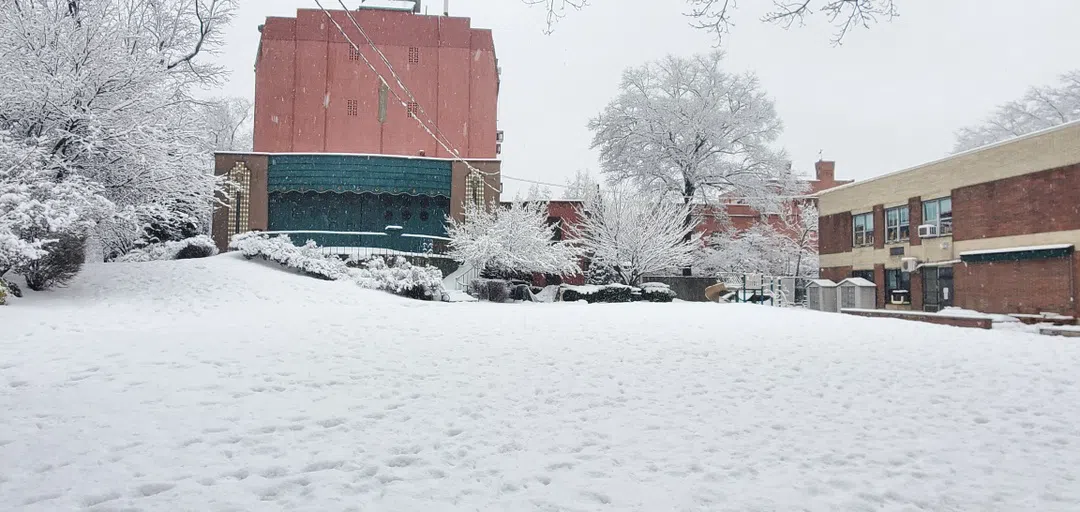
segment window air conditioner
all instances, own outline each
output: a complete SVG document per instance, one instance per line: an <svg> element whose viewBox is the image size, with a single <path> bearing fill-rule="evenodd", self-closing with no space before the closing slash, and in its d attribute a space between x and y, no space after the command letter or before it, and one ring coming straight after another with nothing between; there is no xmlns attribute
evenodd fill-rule
<svg viewBox="0 0 1080 512"><path fill-rule="evenodd" d="M893 290L890 295L890 303L893 305L903 305L911 303L909 299L910 293L906 290Z"/></svg>
<svg viewBox="0 0 1080 512"><path fill-rule="evenodd" d="M925 224L919 226L918 230L920 238L932 238L938 236L938 226L934 224Z"/></svg>
<svg viewBox="0 0 1080 512"><path fill-rule="evenodd" d="M901 270L906 273L911 273L916 271L918 266L918 260L915 258L903 258L901 261Z"/></svg>
<svg viewBox="0 0 1080 512"><path fill-rule="evenodd" d="M496 132L496 142L500 143L504 142L504 131L500 130Z"/></svg>

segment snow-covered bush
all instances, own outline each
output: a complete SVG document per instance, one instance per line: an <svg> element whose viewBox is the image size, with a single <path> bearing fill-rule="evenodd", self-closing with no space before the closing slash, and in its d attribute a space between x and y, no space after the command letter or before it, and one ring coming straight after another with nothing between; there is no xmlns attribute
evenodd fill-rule
<svg viewBox="0 0 1080 512"><path fill-rule="evenodd" d="M361 268L350 270L350 275L361 287L384 291L411 298L423 300L441 300L444 293L442 282L443 276L440 270L432 266L422 267L413 265L404 258L399 256L391 260L389 264L382 257L375 257L365 262Z"/></svg>
<svg viewBox="0 0 1080 512"><path fill-rule="evenodd" d="M0 279L0 306L7 304L7 298L9 294L6 286L6 282Z"/></svg>
<svg viewBox="0 0 1080 512"><path fill-rule="evenodd" d="M640 299L646 302L671 302L675 299L677 295L667 284L651 282L642 284L641 288Z"/></svg>
<svg viewBox="0 0 1080 512"><path fill-rule="evenodd" d="M98 222L112 214L114 205L102 196L103 188L90 180L70 173L61 162L49 156L38 140L17 140L8 132L0 131L0 276L13 269L26 276L28 288L37 290L64 283L78 271L85 257L83 243Z"/></svg>
<svg viewBox="0 0 1080 512"><path fill-rule="evenodd" d="M635 289L630 286L615 284L606 286L572 286L564 285L561 294L562 300L566 302L575 302L583 300L590 303L628 303L633 301L633 293Z"/></svg>
<svg viewBox="0 0 1080 512"><path fill-rule="evenodd" d="M287 235L280 235L272 238L258 233L243 233L234 236L231 241L229 247L240 252L244 257L251 259L258 257L268 261L272 261L314 277L326 280L335 280L344 278L349 275L349 269L341 259L321 253L314 241L309 241L303 246L295 246Z"/></svg>
<svg viewBox="0 0 1080 512"><path fill-rule="evenodd" d="M570 242L554 240L556 226L548 224L548 215L545 203L514 203L505 208L494 208L490 211L470 207L466 213L466 220L461 222L451 219L448 229L451 238L449 256L483 271L484 277L501 278L512 278L528 276L535 274L552 274L562 276L579 275L581 270L578 261L582 251Z"/></svg>
<svg viewBox="0 0 1080 512"><path fill-rule="evenodd" d="M204 258L218 254L217 248L210 236L200 235L185 240L150 244L145 247L133 250L115 260L119 262L140 262Z"/></svg>
<svg viewBox="0 0 1080 512"><path fill-rule="evenodd" d="M49 244L46 255L20 266L20 271L24 276L28 288L35 291L41 291L58 286L64 286L80 271L85 260L85 239L71 234L62 234L59 239Z"/></svg>
<svg viewBox="0 0 1080 512"><path fill-rule="evenodd" d="M8 295L13 297L20 298L23 296L21 290L19 286L13 282L0 278L0 287L5 288Z"/></svg>

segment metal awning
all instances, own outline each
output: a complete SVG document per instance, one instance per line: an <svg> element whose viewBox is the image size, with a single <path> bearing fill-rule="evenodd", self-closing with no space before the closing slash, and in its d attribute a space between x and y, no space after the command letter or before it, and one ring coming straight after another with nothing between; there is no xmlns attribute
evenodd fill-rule
<svg viewBox="0 0 1080 512"><path fill-rule="evenodd" d="M1067 257L1074 252L1074 244L1057 244L1051 245L1016 247L960 252L961 262L968 263L975 263L1005 261L1016 261L1040 259L1062 258Z"/></svg>

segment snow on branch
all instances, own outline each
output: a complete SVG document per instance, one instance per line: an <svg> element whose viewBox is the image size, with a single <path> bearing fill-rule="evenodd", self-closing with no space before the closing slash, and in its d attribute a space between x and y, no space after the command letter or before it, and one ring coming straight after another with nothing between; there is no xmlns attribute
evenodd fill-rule
<svg viewBox="0 0 1080 512"><path fill-rule="evenodd" d="M566 276L579 274L581 270L578 261L582 250L569 242L555 240L555 225L549 224L546 203L542 202L515 202L506 207L497 207L486 210L471 207L466 212L464 221L450 220L448 228L450 239L448 255L459 261L488 273L505 277L527 275L536 273Z"/></svg>
<svg viewBox="0 0 1080 512"><path fill-rule="evenodd" d="M690 214L690 206L677 202L653 199L636 191L617 188L608 193L592 195L586 202L581 213L582 222L571 228L575 237L583 239L583 246L592 259L611 266L623 285L638 286L644 276L691 265L700 246L700 235L695 232L696 222L685 223Z"/></svg>
<svg viewBox="0 0 1080 512"><path fill-rule="evenodd" d="M803 23L807 17L819 13L823 14L836 29L833 42L838 45L852 29L859 27L867 28L874 23L895 18L898 14L894 0L774 0L774 10L763 12L760 16L761 22L778 24L786 28ZM735 24L736 12L739 5L739 0L684 0L688 10L683 12L690 20L691 26L714 34L718 44ZM543 5L546 11L547 33L551 33L554 24L564 17L568 8L579 9L588 5L587 0L521 0L528 5Z"/></svg>
<svg viewBox="0 0 1080 512"><path fill-rule="evenodd" d="M730 73L723 69L723 52L713 52L686 58L671 56L625 71L618 96L588 125L594 134L592 147L600 151L601 170L611 183L626 183L684 203L716 201L725 195L749 199L749 203L760 211L776 209L778 197L799 192L804 185L796 177L784 152L773 147L782 130L773 101L764 93L755 75Z"/></svg>
<svg viewBox="0 0 1080 512"><path fill-rule="evenodd" d="M1059 76L1060 83L1053 86L1031 87L1021 98L1002 104L982 123L962 128L957 132L954 153L962 152L1070 122L1080 120L1080 70L1075 70Z"/></svg>

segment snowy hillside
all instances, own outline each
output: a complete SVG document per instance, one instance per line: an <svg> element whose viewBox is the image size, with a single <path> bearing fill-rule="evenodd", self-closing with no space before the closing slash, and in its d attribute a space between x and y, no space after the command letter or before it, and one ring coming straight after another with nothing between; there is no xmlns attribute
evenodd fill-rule
<svg viewBox="0 0 1080 512"><path fill-rule="evenodd" d="M809 510L1060 511L1080 509L1080 344L1016 333L990 332L741 305L692 304L548 305L447 304L411 301L344 282L323 282L226 255L203 260L89 266L70 288L21 298L0 313L0 510L308 510L312 511L667 510L735 511Z"/></svg>

